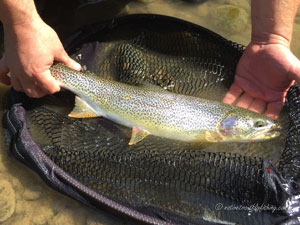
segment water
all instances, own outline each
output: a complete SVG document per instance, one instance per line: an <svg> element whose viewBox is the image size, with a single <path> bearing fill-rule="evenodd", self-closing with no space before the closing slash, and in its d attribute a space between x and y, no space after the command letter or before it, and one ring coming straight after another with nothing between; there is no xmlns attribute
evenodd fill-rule
<svg viewBox="0 0 300 225"><path fill-rule="evenodd" d="M54 225L72 224L77 225L124 224L128 224L128 222L103 212L85 206L54 191L46 186L39 177L18 162L8 156L5 151L5 146L3 138L3 129L0 127L0 223L7 225L28 224L41 225L45 224ZM246 45L250 40L251 25L250 24L250 8L248 0L212 0L202 4L196 4L186 3L179 0L140 0L140 2L132 2L123 10L122 14L143 13L153 13L173 16L190 21L208 28L233 41ZM296 19L293 40L291 47L294 54L300 58L300 44L295 41L300 39L300 9ZM221 17L220 14L222 10L236 12L237 17L230 17L231 23ZM0 115L2 119L2 104L3 94L8 91L8 88L0 84Z"/></svg>

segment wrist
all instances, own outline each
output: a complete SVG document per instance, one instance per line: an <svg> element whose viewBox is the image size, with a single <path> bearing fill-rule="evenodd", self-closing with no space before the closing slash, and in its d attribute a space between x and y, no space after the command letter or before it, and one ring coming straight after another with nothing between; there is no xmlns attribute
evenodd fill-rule
<svg viewBox="0 0 300 225"><path fill-rule="evenodd" d="M22 20L22 22L18 23L10 23L12 22L4 23L3 25L4 31L4 35L6 38L16 40L14 41L26 40L26 38L31 38L29 37L37 32L41 32L40 27L40 23L43 22L41 18L38 16L34 16L27 20Z"/></svg>
<svg viewBox="0 0 300 225"><path fill-rule="evenodd" d="M0 20L2 21L4 28L6 27L10 27L18 25L30 24L31 23L39 17L33 1L31 0L27 1L9 0L4 0L0 2Z"/></svg>
<svg viewBox="0 0 300 225"><path fill-rule="evenodd" d="M252 41L257 43L264 44L282 44L289 48L291 41L292 37L294 20L300 0L251 0L251 5L252 35Z"/></svg>
<svg viewBox="0 0 300 225"><path fill-rule="evenodd" d="M284 46L288 48L290 48L290 39L289 39L282 35L274 33L266 33L268 32L258 33L252 32L251 39L251 43L253 44L262 45L275 44L279 44Z"/></svg>

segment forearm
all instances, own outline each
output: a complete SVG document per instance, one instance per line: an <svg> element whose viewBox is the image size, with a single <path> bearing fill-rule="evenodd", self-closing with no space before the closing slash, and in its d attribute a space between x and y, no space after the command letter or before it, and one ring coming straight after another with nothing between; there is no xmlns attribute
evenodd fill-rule
<svg viewBox="0 0 300 225"><path fill-rule="evenodd" d="M292 36L294 19L300 2L300 0L252 0L251 3L252 13L251 11L252 23L252 41L259 44L272 43L281 43L289 47L291 40Z"/></svg>
<svg viewBox="0 0 300 225"><path fill-rule="evenodd" d="M4 25L4 27L9 26L21 25L24 24L32 22L35 19L39 17L33 0L0 0L0 19Z"/></svg>

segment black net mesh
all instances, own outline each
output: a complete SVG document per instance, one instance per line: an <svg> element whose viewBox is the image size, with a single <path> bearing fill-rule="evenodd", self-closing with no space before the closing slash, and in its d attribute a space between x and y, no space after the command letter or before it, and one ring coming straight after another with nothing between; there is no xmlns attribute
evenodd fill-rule
<svg viewBox="0 0 300 225"><path fill-rule="evenodd" d="M280 164L279 168L284 177L293 179L297 181L299 180L299 174L300 157L299 159L300 153L300 117L299 119L300 111L300 91L299 86L294 85L289 91L287 98L287 108L289 109L289 113L290 123L288 133L287 135L285 148L280 160Z"/></svg>
<svg viewBox="0 0 300 225"><path fill-rule="evenodd" d="M23 95L12 91L8 100L4 121L10 146L10 153L37 172L52 187L81 201L92 206L105 208L140 221L155 224L221 224L229 222L237 224L292 224L298 213L297 195L299 190L297 184L299 174L300 90L296 84L288 93L286 109L280 119L287 132L274 140L263 142L195 145L151 136L132 146L128 146L131 130L103 118L78 120L66 117L74 103L74 95L66 91L38 100L30 99ZM201 27L174 18L150 15L133 15L81 29L66 41L66 47L80 63L88 69L105 78L136 85L146 81L172 92L220 100L232 82L236 65L243 51L243 47L227 40Z"/></svg>

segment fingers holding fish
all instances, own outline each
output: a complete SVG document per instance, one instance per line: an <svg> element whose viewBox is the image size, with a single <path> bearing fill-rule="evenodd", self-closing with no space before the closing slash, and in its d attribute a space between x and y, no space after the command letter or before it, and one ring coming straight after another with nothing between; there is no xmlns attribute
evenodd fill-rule
<svg viewBox="0 0 300 225"><path fill-rule="evenodd" d="M70 58L65 51L55 31L45 23L38 17L36 21L27 23L22 25L7 29L4 35L4 45L6 54L2 59L0 63L0 81L9 85L9 80L7 76L8 68L11 73L11 83L14 88L19 91L24 91L29 97L41 97L47 94L52 94L60 90L60 88L56 81L51 76L49 69L55 60L62 62L74 69L80 68L80 65Z"/></svg>
<svg viewBox="0 0 300 225"><path fill-rule="evenodd" d="M81 69L81 65L71 58L70 58L61 45L62 48L61 49L57 55L55 55L55 60L63 63L68 67L75 70L80 71Z"/></svg>
<svg viewBox="0 0 300 225"><path fill-rule="evenodd" d="M254 100L254 98L248 94L247 93L243 93L237 100L235 105L242 108L249 109L249 108Z"/></svg>
<svg viewBox="0 0 300 225"><path fill-rule="evenodd" d="M230 88L223 99L223 102L226 104L232 104L242 108L244 108L257 113L264 113L266 109L266 102L260 99L251 97L250 95L246 93L235 83L230 87Z"/></svg>
<svg viewBox="0 0 300 225"><path fill-rule="evenodd" d="M52 94L57 92L61 89L60 88L55 79L53 78L49 69L46 70L37 74L35 77L36 82L40 88L46 94ZM42 94L41 91L40 93Z"/></svg>
<svg viewBox="0 0 300 225"><path fill-rule="evenodd" d="M267 111L266 109L265 115L273 119L278 119L279 116L278 116L283 106L283 103L281 102L272 102L274 103L269 103L267 106Z"/></svg>
<svg viewBox="0 0 300 225"><path fill-rule="evenodd" d="M258 113L263 114L265 112L267 105L267 103L263 100L257 98L253 100L249 108L248 109L248 110Z"/></svg>
<svg viewBox="0 0 300 225"><path fill-rule="evenodd" d="M243 90L236 84L235 83L230 87L229 91L228 91L223 99L223 102L226 104L232 104L243 94Z"/></svg>

